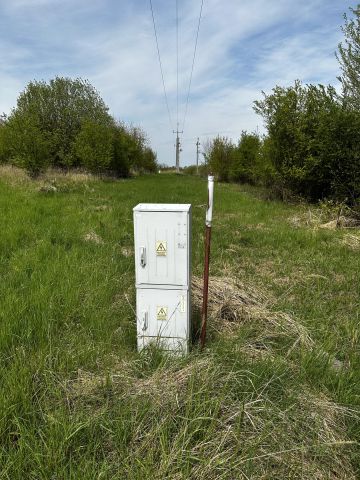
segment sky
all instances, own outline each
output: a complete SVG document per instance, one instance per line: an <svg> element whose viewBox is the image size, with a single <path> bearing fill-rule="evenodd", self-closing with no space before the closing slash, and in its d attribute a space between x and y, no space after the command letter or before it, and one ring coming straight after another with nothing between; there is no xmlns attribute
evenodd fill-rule
<svg viewBox="0 0 360 480"><path fill-rule="evenodd" d="M186 101L201 0L178 0L179 66L177 71L176 40L176 0L152 0L171 118L170 122L164 97L149 0L0 0L0 112L8 113L15 106L18 95L30 80L48 80L57 76L86 78L100 93L116 119L141 127L148 136L151 147L157 152L159 162L170 165L175 163L174 130L179 122L182 149L180 162L182 166L196 163L196 141L199 136L202 149L208 140L219 134L237 141L243 130L264 132L262 120L253 110L253 102L262 97L262 91L269 93L275 85L289 86L297 79L305 82L338 85L339 66L335 56L338 44L343 38L341 27L344 13L357 2L347 0L204 0L199 37L187 113L184 123Z"/></svg>

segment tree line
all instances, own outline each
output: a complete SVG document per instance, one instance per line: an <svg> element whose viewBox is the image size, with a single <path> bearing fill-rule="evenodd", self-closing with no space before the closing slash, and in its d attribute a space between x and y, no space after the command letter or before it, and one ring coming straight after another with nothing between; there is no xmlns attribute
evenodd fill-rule
<svg viewBox="0 0 360 480"><path fill-rule="evenodd" d="M76 168L84 168L95 173L108 173L113 175L127 177L131 171L144 172L155 172L157 168L156 155L149 146L145 133L139 128L126 125L117 121L109 114L109 110L97 91L87 80L57 77L49 82L39 81L31 81L18 98L16 106L9 115L3 115L0 124L0 163L10 163L26 169L31 176L36 176L50 166L63 169Z"/></svg>
<svg viewBox="0 0 360 480"><path fill-rule="evenodd" d="M340 81L343 89L339 94L333 86L313 85L303 85L299 80L289 87L276 86L269 95L263 92L263 99L254 103L255 112L263 117L267 133L263 137L256 133L242 132L239 142L235 143L228 138L219 136L211 141L204 153L207 170L211 170L221 181L230 181L271 186L283 197L289 193L295 193L312 200L316 200L330 197L352 205L358 205L360 196L360 5L351 11L351 16L345 15L345 23L342 29L346 40L339 45L337 56L341 70Z"/></svg>

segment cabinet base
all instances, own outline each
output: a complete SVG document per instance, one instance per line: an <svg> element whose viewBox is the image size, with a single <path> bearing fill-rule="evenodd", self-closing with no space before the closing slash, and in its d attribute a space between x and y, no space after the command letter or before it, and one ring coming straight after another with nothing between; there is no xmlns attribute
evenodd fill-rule
<svg viewBox="0 0 360 480"><path fill-rule="evenodd" d="M137 342L138 350L140 351L149 346L153 345L165 351L167 351L182 354L187 354L189 350L189 341L183 338L165 337L151 337L137 336Z"/></svg>

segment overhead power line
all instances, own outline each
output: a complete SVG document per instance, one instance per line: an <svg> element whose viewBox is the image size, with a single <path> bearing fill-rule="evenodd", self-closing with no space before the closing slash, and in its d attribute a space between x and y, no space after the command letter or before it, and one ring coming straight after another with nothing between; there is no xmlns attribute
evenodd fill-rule
<svg viewBox="0 0 360 480"><path fill-rule="evenodd" d="M154 15L154 11L153 7L152 0L149 0L150 5L153 24L155 38L159 63L161 75L163 87L163 91L167 110L171 129L173 129L173 124L170 111L168 100L165 83L163 70L160 52L158 38L155 19Z"/></svg>
<svg viewBox="0 0 360 480"><path fill-rule="evenodd" d="M194 68L196 56L200 27L204 2L204 0L201 0L201 4L198 22L196 36L194 49L190 76L187 95L185 110L183 121L182 130L184 130L185 123L187 114L189 101L192 82Z"/></svg>
<svg viewBox="0 0 360 480"><path fill-rule="evenodd" d="M178 0L176 0L176 69L177 89L176 103L177 109L177 131L179 128L179 77L179 25L178 4Z"/></svg>

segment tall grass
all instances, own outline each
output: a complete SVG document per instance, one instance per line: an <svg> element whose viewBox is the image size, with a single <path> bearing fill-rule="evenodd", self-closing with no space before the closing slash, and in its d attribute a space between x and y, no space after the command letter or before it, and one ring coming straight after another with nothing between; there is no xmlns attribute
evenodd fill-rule
<svg viewBox="0 0 360 480"><path fill-rule="evenodd" d="M120 181L105 181L90 177L79 178L47 177L34 182L22 177L17 180L15 171L0 177L0 446L0 478L9 479L191 479L302 479L357 479L360 474L360 417L359 250L343 241L348 232L318 229L292 220L300 215L303 208L259 199L251 190L231 185L216 185L210 292L211 303L209 340L205 351L200 353L195 345L188 358L172 358L154 349L137 354L133 312L134 286L132 207L140 202L180 202L193 204L193 237L194 307L199 305L199 280L202 269L204 208L207 184L199 178L158 175Z"/></svg>

